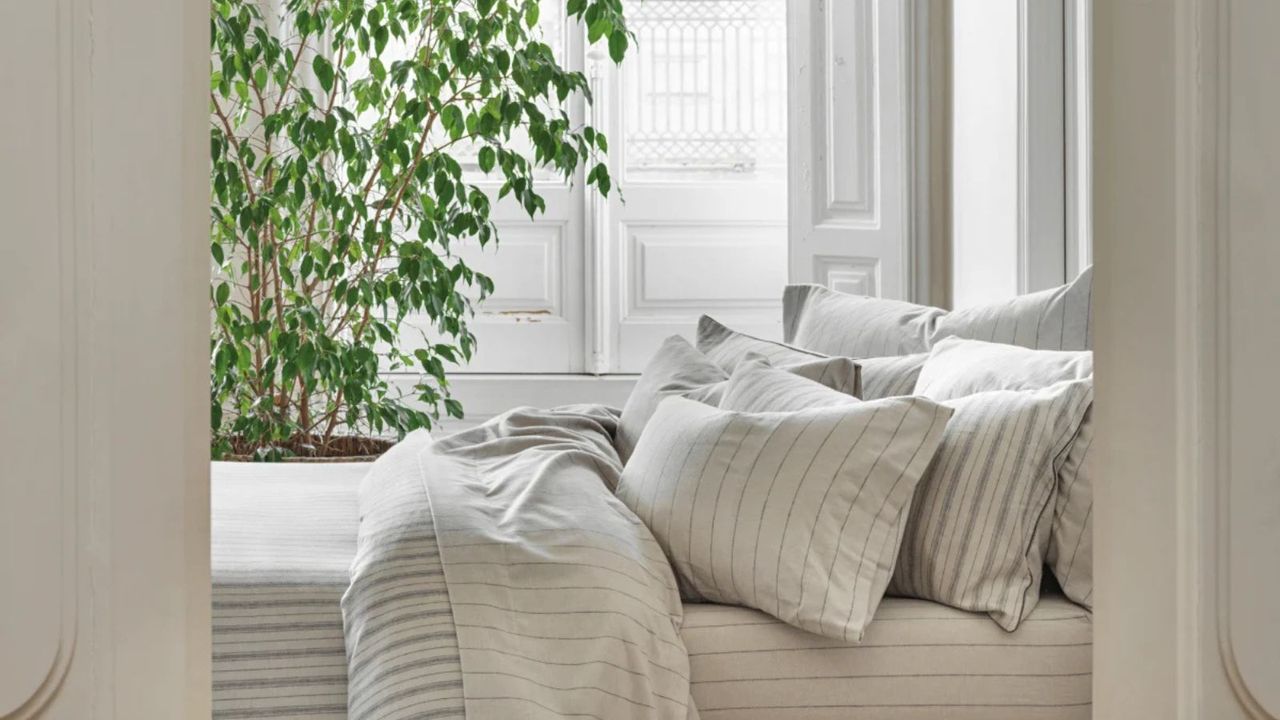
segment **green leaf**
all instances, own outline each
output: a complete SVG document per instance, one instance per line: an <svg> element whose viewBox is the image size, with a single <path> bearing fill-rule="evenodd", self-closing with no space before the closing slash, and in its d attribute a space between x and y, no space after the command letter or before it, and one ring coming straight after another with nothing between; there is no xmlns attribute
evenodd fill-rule
<svg viewBox="0 0 1280 720"><path fill-rule="evenodd" d="M216 286L215 295L215 305L220 307L226 304L230 295L230 286L226 283L221 283Z"/></svg>
<svg viewBox="0 0 1280 720"><path fill-rule="evenodd" d="M325 92L331 92L334 82L334 69L330 61L320 55L316 55L313 60L313 69L320 84Z"/></svg>
<svg viewBox="0 0 1280 720"><path fill-rule="evenodd" d="M609 36L608 46L611 59L616 63L621 63L628 48L628 37L626 32L621 29L615 29Z"/></svg>
<svg viewBox="0 0 1280 720"><path fill-rule="evenodd" d="M537 25L540 13L539 3L535 0L532 2L527 2L524 11L524 16L526 27L532 29Z"/></svg>
<svg viewBox="0 0 1280 720"><path fill-rule="evenodd" d="M488 173L493 169L495 162L495 152L491 146L485 146L479 151L478 161L479 167L483 172Z"/></svg>

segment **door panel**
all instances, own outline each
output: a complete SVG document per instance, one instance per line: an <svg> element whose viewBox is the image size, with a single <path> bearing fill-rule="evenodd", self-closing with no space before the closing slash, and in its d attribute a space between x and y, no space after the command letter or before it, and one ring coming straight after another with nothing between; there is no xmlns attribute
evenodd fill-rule
<svg viewBox="0 0 1280 720"><path fill-rule="evenodd" d="M627 3L628 23L636 35L635 45L620 69L598 57L593 65L597 81L607 92L597 116L611 138L611 171L621 187L621 196L597 205L609 283L600 302L608 319L597 339L597 371L638 372L663 338L676 332L691 335L699 315L707 312L746 331L772 337L780 336L780 297L786 280L785 129L785 3L781 0L718 0L714 1L646 0Z"/></svg>
<svg viewBox="0 0 1280 720"><path fill-rule="evenodd" d="M789 113L788 147L792 163L789 173L790 279L795 282L815 282L845 291L906 300L912 296L912 234L909 166L913 137L908 120L910 92L907 62L909 29L904 15L906 3L872 0L799 0L789 4L790 41L788 45Z"/></svg>

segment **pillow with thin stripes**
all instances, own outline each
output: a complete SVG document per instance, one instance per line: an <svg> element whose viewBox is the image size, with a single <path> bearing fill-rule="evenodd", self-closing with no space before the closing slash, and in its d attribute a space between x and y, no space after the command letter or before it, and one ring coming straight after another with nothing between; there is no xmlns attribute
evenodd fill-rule
<svg viewBox="0 0 1280 720"><path fill-rule="evenodd" d="M750 353L736 368L724 386L719 403L721 409L743 412L789 412L821 407L860 402L858 398L836 390L801 374L775 368L762 356Z"/></svg>
<svg viewBox="0 0 1280 720"><path fill-rule="evenodd" d="M649 423L620 479L617 494L654 533L674 567L685 598L753 607L810 632L851 641L859 641L881 598L874 589L877 577L892 568L898 520L939 445L951 410L927 399L908 397L846 404L787 413L742 413L719 409L674 396L663 401Z"/></svg>
<svg viewBox="0 0 1280 720"><path fill-rule="evenodd" d="M857 360L861 368L861 393L859 397L865 400L871 400L913 394L918 377L928 358L929 353L917 353L907 355L866 358Z"/></svg>
<svg viewBox="0 0 1280 720"><path fill-rule="evenodd" d="M698 350L730 374L747 356L753 354L762 356L773 366L789 370L797 366L828 360L841 364L853 362L847 358L834 358L822 353L806 351L780 343L759 338L730 329L707 315L702 315L697 326L696 342ZM860 374L857 370L849 379L850 383L842 386L830 381L823 382L839 391L858 396L860 389Z"/></svg>
<svg viewBox="0 0 1280 720"><path fill-rule="evenodd" d="M702 402L718 403L723 381L728 381L728 374L696 349L681 336L673 335L665 340L649 361L625 403L621 413L615 443L620 459L626 463L646 424L662 400L671 395L685 395Z"/></svg>
<svg viewBox="0 0 1280 720"><path fill-rule="evenodd" d="M1042 570L1051 532L1057 473L1091 403L1094 391L1090 380L1076 380L1037 390L984 392L946 401L944 405L954 410L937 457L918 487L910 510L889 594L921 598L976 612L986 612L1003 628L1012 632L1038 602Z"/></svg>
<svg viewBox="0 0 1280 720"><path fill-rule="evenodd" d="M647 365L628 398L621 413L615 446L623 463L627 461L647 422L662 399L672 395L678 395L713 405L718 404L728 381L728 374L680 336L671 336L663 343ZM784 374L820 384L840 393L850 394L857 388L859 367L852 359L806 356L803 360L787 366Z"/></svg>
<svg viewBox="0 0 1280 720"><path fill-rule="evenodd" d="M919 377L915 392L939 401L943 401L985 391L1039 389L1062 381L1093 378L1092 352L1032 350L1016 346L953 338L939 341ZM1092 567L1092 532L1091 528L1093 472L1090 457L1093 434L1092 412L1089 408L1057 474L1055 510L1047 560L1065 595L1077 603L1090 608L1093 588Z"/></svg>
<svg viewBox="0 0 1280 720"><path fill-rule="evenodd" d="M928 351L930 337L938 318L946 314L945 310L894 300L845 294L818 285L801 284L786 286L783 297L784 342L806 350L832 355L867 357L903 355Z"/></svg>
<svg viewBox="0 0 1280 720"><path fill-rule="evenodd" d="M1013 298L1008 300L953 311L938 319L930 339L933 344L945 337L957 337L1016 345L1033 349L1069 351L1092 350L1091 305L1092 267L1085 269L1074 281L1062 286Z"/></svg>
<svg viewBox="0 0 1280 720"><path fill-rule="evenodd" d="M926 352L937 340L952 336L1051 350L1086 350L1091 348L1090 310L1092 270L1087 267L1074 281L1063 286L1002 301L949 312L942 309L900 301L844 294L816 285L790 285L783 292L784 343L809 351L860 358Z"/></svg>

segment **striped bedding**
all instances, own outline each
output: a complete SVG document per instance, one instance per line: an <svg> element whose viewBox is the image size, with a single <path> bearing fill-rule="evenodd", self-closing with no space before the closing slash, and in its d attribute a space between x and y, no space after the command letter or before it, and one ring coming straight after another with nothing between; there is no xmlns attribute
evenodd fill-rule
<svg viewBox="0 0 1280 720"><path fill-rule="evenodd" d="M213 717L220 720L260 718L322 720L347 718L347 670L340 601L349 584L350 563L355 552L358 517L356 488L370 467L367 463L309 465L234 463L212 464L212 513Z"/></svg>
<svg viewBox="0 0 1280 720"><path fill-rule="evenodd" d="M453 496L432 509L432 524L380 560L401 564L415 584L397 593L384 584L351 591L348 613L372 606L395 609L395 595L406 595L400 610L419 614L424 634L447 638L434 646L390 641L352 675L352 687L374 699L348 713L348 673L341 600L349 585L361 514L357 489L369 465L277 466L218 463L213 468L214 717L311 720L368 717L458 716L461 704L469 717L558 717L523 700L463 699L460 692L485 694L485 690L523 682L505 675L526 673L536 650L562 654L536 681L566 689L543 691L575 698L595 691L572 688L596 684L605 671L614 658L583 667L599 640L545 640L560 635L608 635L620 622L593 622L591 610L607 609L600 590L583 590L534 601L544 590L483 589L495 553L532 569L505 573L503 584L537 586L536 562L574 561L603 552L611 561L600 564L629 573L609 551L622 552L659 577L669 572L644 540L602 548L511 524L516 509L540 508L543 521L550 507L571 507L557 522L589 530L618 509L597 493L583 500L586 478L617 480L603 447L576 445L572 437L606 431L617 414L587 411L574 420L530 412L518 413L460 436L441 449L460 462L507 442L534 447L541 473L518 494L512 475L491 488L514 514L492 515L502 551L460 529L470 512L440 513L447 504L470 505ZM1047 597L1015 633L1002 632L990 619L919 600L885 598L859 647L793 629L750 609L686 604L682 629L654 646L681 660L672 643L686 648L692 699L703 717L727 719L896 718L1088 718L1091 626L1084 611L1056 597ZM396 524L385 508L437 500L432 483L414 482L384 482L382 523ZM465 606L443 616L430 593L451 568ZM396 674L395 658L409 652L437 670L435 693L418 685L425 677ZM553 475L589 459L593 469L556 486ZM504 605L475 597L482 592L511 600L531 616L485 605ZM628 708L595 715L649 717L657 714L619 701ZM656 671L655 685L682 683L681 674ZM670 601L656 593L643 599L668 615ZM483 625L535 635L503 637ZM422 443L412 464L433 462ZM478 489L473 478L460 477L458 487ZM638 529L630 526L622 536L636 540ZM659 587L646 581L630 590Z"/></svg>
<svg viewBox="0 0 1280 720"><path fill-rule="evenodd" d="M882 602L860 645L854 645L809 634L752 609L712 605L686 605L682 635L690 652L693 696L703 720L1088 720L1091 714L1091 621L1086 611L1059 596L1046 596L1014 634L1003 631L984 614L964 612L922 600L888 597Z"/></svg>

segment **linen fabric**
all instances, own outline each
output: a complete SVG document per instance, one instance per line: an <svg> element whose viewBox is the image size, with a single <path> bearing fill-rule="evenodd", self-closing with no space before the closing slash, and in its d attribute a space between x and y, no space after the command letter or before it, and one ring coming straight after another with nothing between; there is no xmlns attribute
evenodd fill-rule
<svg viewBox="0 0 1280 720"><path fill-rule="evenodd" d="M808 351L745 334L731 329L707 315L703 315L698 322L696 338L697 349L727 372L731 372L750 355L762 355L772 366L788 369L798 366L823 367L821 362L825 361L841 373L822 380L827 385L847 394L857 396L860 392L860 373L856 368L856 362L846 357L832 357L824 353ZM810 372L805 375L811 379L818 379Z"/></svg>
<svg viewBox="0 0 1280 720"><path fill-rule="evenodd" d="M852 641L859 640L880 599L875 586L893 565L899 518L940 443L951 410L924 398L897 398L784 413L740 413L715 408L674 396L663 401L644 433L619 482L618 496L650 527L673 565L685 598L755 607L804 630Z"/></svg>
<svg viewBox="0 0 1280 720"><path fill-rule="evenodd" d="M348 663L350 717L354 720L454 716L460 702L466 718L551 717L650 718L697 718L690 696L687 652L678 632L683 612L672 571L650 531L609 490L622 470L612 443L617 415L596 405L550 410L518 408L477 427L435 441L422 431L412 434L376 462L360 488L360 528L350 587L342 601Z"/></svg>
<svg viewBox="0 0 1280 720"><path fill-rule="evenodd" d="M919 484L905 527L905 535L888 593L937 601L961 609L986 612L1003 628L1013 631L1036 605L1052 525L1057 472L1094 396L1091 380L1078 380L1032 391L989 391L945 401L954 412L933 465Z"/></svg>
<svg viewBox="0 0 1280 720"><path fill-rule="evenodd" d="M1060 596L1046 596L1015 633L1004 632L985 616L916 599L885 597L860 644L814 636L752 609L719 605L686 604L682 634L690 656L693 695L704 720L1089 720L1091 716L1092 623L1088 613Z"/></svg>
<svg viewBox="0 0 1280 720"><path fill-rule="evenodd" d="M706 357L682 337L675 335L666 339L648 362L623 406L615 443L620 459L625 463L630 456L645 426L661 401L671 395L691 395L695 399L715 404L729 376L721 367Z"/></svg>
<svg viewBox="0 0 1280 720"><path fill-rule="evenodd" d="M941 401L990 390L1032 390L1071 380L1091 380L1093 373L1092 352L1031 350L1016 346L953 338L939 341L919 377L916 393ZM1093 578L1092 567L1092 524L1094 473L1090 454L1094 431L1090 406L1057 474L1054 522L1046 559L1066 596L1088 608L1092 607Z"/></svg>
<svg viewBox="0 0 1280 720"><path fill-rule="evenodd" d="M783 291L784 343L807 351L860 358L925 352L940 339L953 336L1051 350L1087 350L1092 348L1091 308L1092 268L1087 268L1073 281L1062 286L1005 300L953 311L893 300L844 294L816 285L790 285Z"/></svg>

